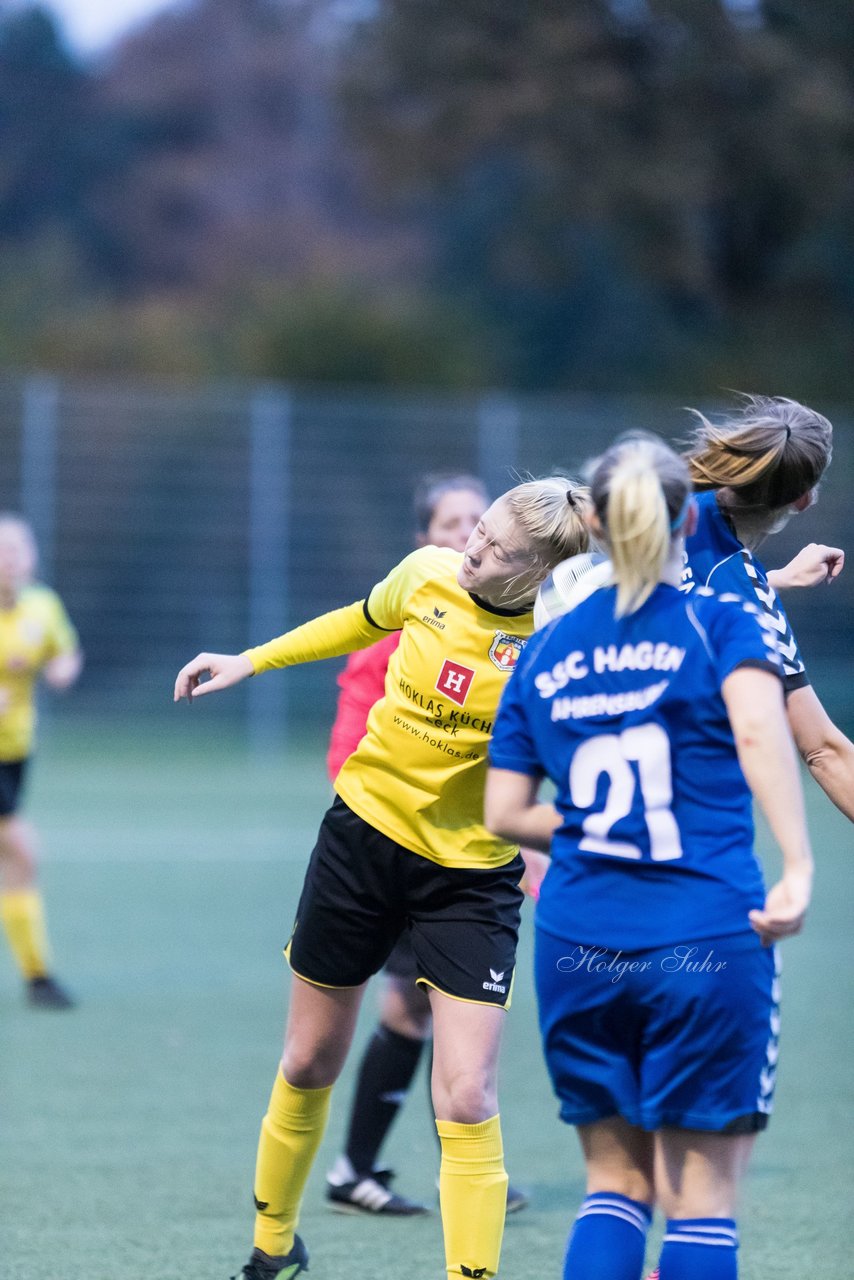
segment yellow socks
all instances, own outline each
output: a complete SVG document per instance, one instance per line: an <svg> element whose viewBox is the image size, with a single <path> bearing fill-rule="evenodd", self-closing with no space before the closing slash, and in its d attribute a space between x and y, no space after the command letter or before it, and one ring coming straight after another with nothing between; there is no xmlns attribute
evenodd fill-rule
<svg viewBox="0 0 854 1280"><path fill-rule="evenodd" d="M305 1184L326 1126L332 1087L308 1090L295 1088L288 1083L278 1070L267 1113L263 1119L258 1147L255 1180L256 1215L254 1245L272 1257L284 1256L292 1249Z"/></svg>
<svg viewBox="0 0 854 1280"><path fill-rule="evenodd" d="M441 1141L440 1200L444 1234L447 1272L449 1277L492 1277L497 1273L504 1225L508 1179L504 1166L500 1121L497 1115L481 1123L471 1125L437 1120L437 1130Z"/></svg>
<svg viewBox="0 0 854 1280"><path fill-rule="evenodd" d="M46 976L49 972L49 951L42 898L37 889L25 889L0 894L0 919L12 952L19 968L25 980Z"/></svg>

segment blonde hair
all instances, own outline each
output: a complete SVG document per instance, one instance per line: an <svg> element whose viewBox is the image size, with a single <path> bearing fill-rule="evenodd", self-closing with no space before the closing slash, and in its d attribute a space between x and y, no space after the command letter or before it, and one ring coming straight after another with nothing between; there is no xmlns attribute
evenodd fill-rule
<svg viewBox="0 0 854 1280"><path fill-rule="evenodd" d="M591 509L589 488L563 476L550 476L523 482L503 495L514 523L528 544L532 559L531 569L541 573L542 578L562 560L587 550L590 542L588 519ZM503 603L513 604L513 588L517 578L507 584ZM520 581L528 572L516 576Z"/></svg>
<svg viewBox="0 0 854 1280"><path fill-rule="evenodd" d="M698 422L685 455L695 488L701 490L727 488L733 490L737 507L771 511L786 507L815 488L832 457L832 425L822 415L795 401L781 397L743 395L740 407L718 424L714 424L696 410L691 410Z"/></svg>
<svg viewBox="0 0 854 1280"><path fill-rule="evenodd" d="M546 570L562 560L587 549L590 534L587 519L590 509L590 493L588 488L562 476L551 476L522 483L505 494L510 512Z"/></svg>
<svg viewBox="0 0 854 1280"><path fill-rule="evenodd" d="M620 440L592 465L591 487L593 504L609 549L617 589L616 616L620 617L638 610L647 600L658 583L671 551L673 537L684 524L691 495L691 481L686 463L657 437L638 434Z"/></svg>

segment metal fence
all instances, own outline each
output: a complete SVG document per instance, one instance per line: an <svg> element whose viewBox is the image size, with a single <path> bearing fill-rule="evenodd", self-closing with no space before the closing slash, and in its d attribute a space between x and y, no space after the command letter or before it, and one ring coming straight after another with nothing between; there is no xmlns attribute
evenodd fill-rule
<svg viewBox="0 0 854 1280"><path fill-rule="evenodd" d="M43 377L0 380L0 507L19 510L33 523L41 547L42 577L60 591L80 631L87 656L86 670L66 716L116 715L139 722L166 712L175 670L199 649L238 651L318 613L362 596L412 545L412 485L427 470L466 470L481 474L494 494L510 486L520 474L576 469L621 431L640 425L674 439L687 431L689 419L680 407L648 399L470 397L337 391L269 385L210 385L189 388L66 381ZM243 717L256 744L273 743L285 729L316 728L328 721L333 707L335 664L322 663L243 686L210 708L213 718ZM851 411L824 407L836 424L835 458L819 507L790 525L768 548L768 563L777 564L805 540L847 542L853 524L847 499L852 476ZM808 661L851 660L854 565L833 590L802 593L789 607Z"/></svg>

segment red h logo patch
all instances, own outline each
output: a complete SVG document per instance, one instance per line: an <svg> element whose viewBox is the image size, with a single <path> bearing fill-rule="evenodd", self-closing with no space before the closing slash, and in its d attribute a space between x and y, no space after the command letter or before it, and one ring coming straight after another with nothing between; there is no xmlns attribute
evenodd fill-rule
<svg viewBox="0 0 854 1280"><path fill-rule="evenodd" d="M446 659L442 667L435 688L459 706L464 705L475 674L474 670Z"/></svg>

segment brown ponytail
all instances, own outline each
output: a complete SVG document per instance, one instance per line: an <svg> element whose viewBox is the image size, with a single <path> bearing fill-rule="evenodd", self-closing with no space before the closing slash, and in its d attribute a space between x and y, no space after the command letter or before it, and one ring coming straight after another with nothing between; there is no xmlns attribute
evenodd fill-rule
<svg viewBox="0 0 854 1280"><path fill-rule="evenodd" d="M716 425L696 410L690 410L699 421L685 455L694 487L699 490L727 488L734 490L739 507L771 511L786 507L814 488L831 460L832 446L832 428L830 422L820 414L792 400L781 397L743 396L741 408Z"/></svg>

